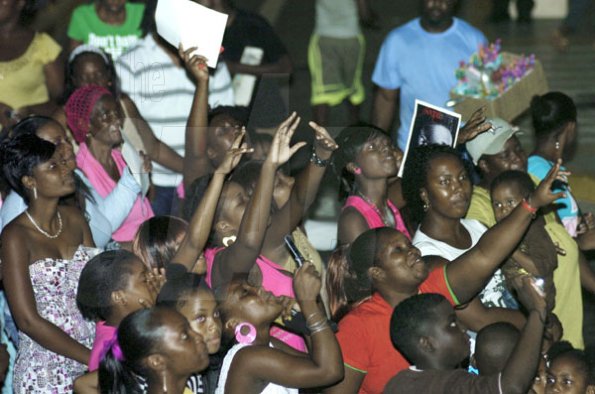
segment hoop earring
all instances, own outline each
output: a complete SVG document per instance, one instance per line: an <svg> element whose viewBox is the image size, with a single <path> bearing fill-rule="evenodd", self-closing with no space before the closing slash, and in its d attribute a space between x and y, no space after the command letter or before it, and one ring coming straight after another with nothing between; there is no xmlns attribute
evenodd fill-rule
<svg viewBox="0 0 595 394"><path fill-rule="evenodd" d="M229 247L230 246L235 242L237 238L235 235L233 235L229 236L223 237L222 242L225 247Z"/></svg>
<svg viewBox="0 0 595 394"><path fill-rule="evenodd" d="M362 171L360 167L356 167L354 170L354 174L359 175L363 174L362 173Z"/></svg>
<svg viewBox="0 0 595 394"><path fill-rule="evenodd" d="M37 193L36 187L33 187L33 195L34 199L37 199L38 198Z"/></svg>
<svg viewBox="0 0 595 394"><path fill-rule="evenodd" d="M165 370L164 369L162 376L163 374L163 385L162 387L163 393L167 393L166 375Z"/></svg>
<svg viewBox="0 0 595 394"><path fill-rule="evenodd" d="M253 343L256 338L256 329L252 323L244 322L237 325L235 329L235 338L238 343L248 345ZM243 334L241 330L245 327L249 329L248 334Z"/></svg>

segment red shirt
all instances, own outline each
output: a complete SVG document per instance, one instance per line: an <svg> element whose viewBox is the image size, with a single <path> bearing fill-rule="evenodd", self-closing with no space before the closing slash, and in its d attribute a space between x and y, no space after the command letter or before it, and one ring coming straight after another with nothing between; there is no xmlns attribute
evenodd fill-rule
<svg viewBox="0 0 595 394"><path fill-rule="evenodd" d="M339 329L337 336L342 352L345 366L366 375L358 392L367 394L382 393L387 382L400 371L408 368L410 364L406 360L394 347L390 338L389 326L393 309L382 297L379 293L375 293L372 297L347 314L339 323ZM447 281L444 267L432 271L418 289L420 293L437 293L443 295L453 305L459 304L456 297L451 291Z"/></svg>

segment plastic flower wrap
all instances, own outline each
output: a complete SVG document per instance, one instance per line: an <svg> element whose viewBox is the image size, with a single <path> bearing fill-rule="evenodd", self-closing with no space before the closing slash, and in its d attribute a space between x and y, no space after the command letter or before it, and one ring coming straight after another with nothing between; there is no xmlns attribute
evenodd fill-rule
<svg viewBox="0 0 595 394"><path fill-rule="evenodd" d="M501 51L501 42L499 39L487 46L481 45L476 53L471 56L468 63L462 61L455 72L457 80L457 84L453 89L453 94L464 96L469 96L475 98L486 98L493 99L499 96L524 76L533 68L535 61L534 55L526 56L520 56L504 63Z"/></svg>

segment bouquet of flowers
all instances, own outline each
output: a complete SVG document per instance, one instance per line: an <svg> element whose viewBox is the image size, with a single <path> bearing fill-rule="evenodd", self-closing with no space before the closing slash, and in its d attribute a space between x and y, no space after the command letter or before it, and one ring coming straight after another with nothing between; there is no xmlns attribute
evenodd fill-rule
<svg viewBox="0 0 595 394"><path fill-rule="evenodd" d="M480 45L478 52L472 55L468 63L462 61L455 73L458 82L452 91L455 95L477 98L484 98L493 99L499 96L527 74L533 67L535 63L535 55L521 56L510 59L504 58L501 52L501 42L499 39L487 46Z"/></svg>

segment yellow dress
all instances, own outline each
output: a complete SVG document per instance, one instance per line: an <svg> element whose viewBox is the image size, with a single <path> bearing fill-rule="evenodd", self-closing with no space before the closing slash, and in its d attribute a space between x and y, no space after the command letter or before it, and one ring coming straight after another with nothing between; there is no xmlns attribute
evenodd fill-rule
<svg viewBox="0 0 595 394"><path fill-rule="evenodd" d="M37 32L29 46L23 54L17 58L10 61L0 62L0 102L8 105L14 109L18 109L26 106L44 103L49 100L49 93L46 84L44 69L45 65L51 63L57 58L61 51L61 47L48 34Z"/></svg>

